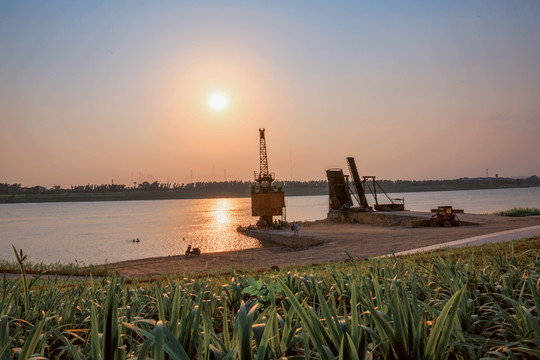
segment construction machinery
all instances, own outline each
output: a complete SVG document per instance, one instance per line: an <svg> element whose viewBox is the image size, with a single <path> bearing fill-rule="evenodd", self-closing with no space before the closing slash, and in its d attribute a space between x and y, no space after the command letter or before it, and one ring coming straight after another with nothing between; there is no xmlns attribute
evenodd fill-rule
<svg viewBox="0 0 540 360"><path fill-rule="evenodd" d="M361 212L377 210L378 211L404 211L404 199L390 198L377 181L375 176L363 176L361 180L359 176L355 161L353 157L347 157L347 161L355 192L349 186L348 176L343 174L342 169L331 169L327 170L327 175L329 187L329 204L330 210L347 210L353 206L350 193L354 195L359 205L352 210ZM385 194L390 203L379 203L377 189L381 192ZM369 190L374 200L373 207L370 206L365 195Z"/></svg>
<svg viewBox="0 0 540 360"><path fill-rule="evenodd" d="M404 211L404 198L390 198L388 195L377 181L375 176L363 176L363 181L364 189L368 188L372 195L375 203L374 206L375 210L380 211ZM388 203L379 204L378 200L377 191L377 186L381 192L382 191L390 202ZM369 180L372 180L370 185Z"/></svg>
<svg viewBox="0 0 540 360"><path fill-rule="evenodd" d="M357 200L360 207L363 208L368 208L368 205L364 190L365 188L365 182L363 185L359 176L355 161L353 157L347 157L347 162L349 167L349 171L352 177L354 186L355 186L357 196L358 196Z"/></svg>
<svg viewBox="0 0 540 360"><path fill-rule="evenodd" d="M433 214L431 217L430 224L432 227L445 226L443 227L459 226L459 220L456 214L457 212L463 213L463 210L459 210L455 209L451 206L438 206L438 209L430 209Z"/></svg>
<svg viewBox="0 0 540 360"><path fill-rule="evenodd" d="M330 169L326 171L328 180L329 188L329 205L330 209L335 210L340 210L347 209L353 206L347 178L343 173L342 169Z"/></svg>
<svg viewBox="0 0 540 360"><path fill-rule="evenodd" d="M284 193L281 187L272 186L272 182L276 179L274 173L269 173L265 134L265 128L259 129L260 137L260 173L253 172L256 183L251 188L252 216L259 216L258 226L268 226L272 224L273 220L273 216L279 216L283 214L283 209L285 206Z"/></svg>

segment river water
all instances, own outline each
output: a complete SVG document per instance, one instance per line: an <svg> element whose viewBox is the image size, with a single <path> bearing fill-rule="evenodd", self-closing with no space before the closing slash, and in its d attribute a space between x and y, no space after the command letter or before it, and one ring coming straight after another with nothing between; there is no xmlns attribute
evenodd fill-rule
<svg viewBox="0 0 540 360"><path fill-rule="evenodd" d="M212 252L259 247L263 246L259 241L236 233L237 225L255 224L256 219L251 216L250 198L228 198L224 199L196 199L54 203L0 204L0 259L15 261L12 245L28 254L30 262L96 264L151 257L182 254L189 243L205 252ZM540 207L540 187L533 188L431 192L388 194L393 198L405 197L405 205L408 210L427 211L439 205L450 205L470 213L488 213L518 207ZM328 204L328 196L286 197L286 216L288 221L306 221L326 218ZM139 237L140 242L132 242Z"/></svg>

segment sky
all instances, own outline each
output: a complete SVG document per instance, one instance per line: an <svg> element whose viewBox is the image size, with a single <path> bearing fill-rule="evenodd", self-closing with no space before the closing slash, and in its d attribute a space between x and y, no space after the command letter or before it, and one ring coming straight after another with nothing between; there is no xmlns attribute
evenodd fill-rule
<svg viewBox="0 0 540 360"><path fill-rule="evenodd" d="M450 179L486 176L521 176L540 175L540 4L536 1L187 1L0 1L0 181L25 185L60 186L151 181L184 183L195 181L252 180L254 171L259 171L259 128L265 128L269 169L280 180L324 180L326 168L347 168L346 157L355 156L360 175L374 175L381 179ZM227 98L227 107L217 111L207 101L215 93Z"/></svg>

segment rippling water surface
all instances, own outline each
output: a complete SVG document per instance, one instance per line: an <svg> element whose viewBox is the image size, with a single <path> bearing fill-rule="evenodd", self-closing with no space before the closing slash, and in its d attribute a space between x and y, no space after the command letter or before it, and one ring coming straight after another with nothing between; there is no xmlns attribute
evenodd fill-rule
<svg viewBox="0 0 540 360"><path fill-rule="evenodd" d="M255 224L255 218L251 217L250 198L233 198L229 199L192 199L172 200L23 204L0 204L0 259L14 260L12 245L25 251L32 262L58 262L66 263L78 261L88 265L150 257L182 254L189 243L205 252L211 252L262 247L259 241L236 233L237 225ZM406 208L410 210L426 211L438 205L452 205L471 213L488 213L515 207L540 207L540 188L508 189L390 194L391 197L405 197ZM286 197L287 219L299 221L325 219L328 205L328 196L302 196L298 197ZM131 241L137 238L141 239L138 244Z"/></svg>

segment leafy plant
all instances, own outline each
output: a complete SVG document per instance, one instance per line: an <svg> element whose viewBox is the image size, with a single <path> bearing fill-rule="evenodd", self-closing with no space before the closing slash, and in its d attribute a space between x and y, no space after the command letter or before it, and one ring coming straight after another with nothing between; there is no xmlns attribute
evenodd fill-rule
<svg viewBox="0 0 540 360"><path fill-rule="evenodd" d="M528 208L514 208L507 210L494 213L494 215L504 216L519 217L531 216L540 215L540 209L538 208L530 208L526 207Z"/></svg>
<svg viewBox="0 0 540 360"><path fill-rule="evenodd" d="M520 242L405 258L396 257L358 262L338 263L315 267L304 267L266 274L222 274L214 277L166 278L156 281L125 280L112 274L103 278L75 282L51 278L39 278L26 282L24 252L15 251L22 279L2 279L0 298L0 360L15 358L138 359L336 359L421 359L540 358L540 254L537 237Z"/></svg>

